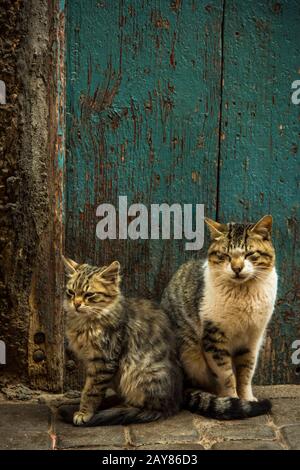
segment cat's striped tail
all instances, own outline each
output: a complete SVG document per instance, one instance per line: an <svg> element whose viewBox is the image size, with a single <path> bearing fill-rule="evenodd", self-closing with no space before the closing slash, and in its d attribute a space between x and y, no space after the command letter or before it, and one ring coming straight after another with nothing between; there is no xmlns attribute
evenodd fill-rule
<svg viewBox="0 0 300 470"><path fill-rule="evenodd" d="M226 420L243 419L260 415L270 412L272 406L270 401L267 399L256 401L249 401L237 398L225 397L221 397L196 389L186 389L184 393L184 408L203 416L221 420Z"/></svg>
<svg viewBox="0 0 300 470"><path fill-rule="evenodd" d="M99 411L87 422L79 425L81 427L90 427L108 425L125 425L141 423L146 423L170 416L172 413L167 414L162 411L152 410L144 410L133 407L120 406ZM72 424L73 411L70 410L70 407L64 406L59 408L59 413L63 420Z"/></svg>

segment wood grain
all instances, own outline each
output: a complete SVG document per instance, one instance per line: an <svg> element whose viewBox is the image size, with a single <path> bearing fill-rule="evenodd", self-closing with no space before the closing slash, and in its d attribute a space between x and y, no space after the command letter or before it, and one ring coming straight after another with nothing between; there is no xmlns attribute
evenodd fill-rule
<svg viewBox="0 0 300 470"><path fill-rule="evenodd" d="M256 377L257 383L299 383L299 376L291 360L293 341L300 337L299 296L299 263L300 259L299 240L299 203L300 199L299 158L299 108L291 103L291 84L299 75L300 39L300 5L298 0L275 2L242 2L226 0L224 24L224 84L222 94L222 127L218 214L221 221L238 220L255 221L268 212L274 216L274 240L276 247L279 278L279 291L276 311L268 335Z"/></svg>

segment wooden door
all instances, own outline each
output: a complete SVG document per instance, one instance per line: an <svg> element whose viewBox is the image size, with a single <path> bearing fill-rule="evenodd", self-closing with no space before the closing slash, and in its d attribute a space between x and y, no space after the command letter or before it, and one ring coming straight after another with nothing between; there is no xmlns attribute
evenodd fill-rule
<svg viewBox="0 0 300 470"><path fill-rule="evenodd" d="M279 300L257 376L259 383L297 382L298 377L291 361L291 343L300 335L298 318L299 238L299 108L291 104L290 87L299 70L300 42L299 1L265 2L166 0L122 0L118 1L72 0L67 3L67 111L67 144L65 197L66 203L66 254L79 261L102 264L119 259L124 271L123 286L126 293L158 298L173 273L182 262L194 254L184 249L185 240L99 240L96 236L96 208L103 203L111 203L118 209L118 196L128 196L128 205L139 202L147 206L164 203L205 204L206 215L224 220L255 220L266 213L273 213L275 221L274 235L278 254L280 281ZM67 385L72 386L79 380L76 368L67 375Z"/></svg>

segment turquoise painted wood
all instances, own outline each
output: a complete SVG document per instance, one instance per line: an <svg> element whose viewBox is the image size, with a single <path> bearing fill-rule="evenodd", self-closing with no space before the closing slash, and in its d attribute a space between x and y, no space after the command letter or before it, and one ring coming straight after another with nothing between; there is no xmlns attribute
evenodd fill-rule
<svg viewBox="0 0 300 470"><path fill-rule="evenodd" d="M184 240L169 241L127 240L99 241L95 236L97 206L102 203L118 204L118 195L128 196L128 204L139 202L147 205L164 203L204 203L211 214L215 214L216 206L219 114L221 95L221 41L222 5L220 0L214 0L209 4L188 0L183 2L155 1L114 1L108 2L73 0L68 2L67 105L67 233L66 240L68 253L81 261L105 263L118 258L124 267L124 287L129 293L159 297L169 276L189 254L184 249Z"/></svg>
<svg viewBox="0 0 300 470"><path fill-rule="evenodd" d="M256 377L258 381L270 383L298 382L297 365L293 365L291 359L293 341L300 338L299 293L300 265L299 232L300 208L299 121L300 107L291 102L291 83L299 77L300 59L300 2L296 0L281 1L280 3L263 1L243 2L230 0L226 2L224 25L224 84L222 96L222 128L218 214L221 220L243 219L252 221L269 212L274 215L274 238L277 251L277 262L279 274L279 291L277 307L261 360L260 368Z"/></svg>
<svg viewBox="0 0 300 470"><path fill-rule="evenodd" d="M137 202L147 205L162 203L204 203L206 215L223 220L254 220L266 213L272 212L275 220L274 234L277 248L280 285L278 305L256 378L259 383L297 382L299 376L291 360L293 340L300 338L298 277L299 273L299 107L291 104L291 83L299 77L300 57L300 2L295 0L276 2L262 1L140 0L91 1L73 0L67 2L67 114L66 203L66 252L77 260L103 264L119 258L124 270L123 285L127 293L158 298L173 272L193 253L184 250L184 240L111 240L101 241L96 238L96 207L103 202L118 205L118 196L128 196L128 205Z"/></svg>

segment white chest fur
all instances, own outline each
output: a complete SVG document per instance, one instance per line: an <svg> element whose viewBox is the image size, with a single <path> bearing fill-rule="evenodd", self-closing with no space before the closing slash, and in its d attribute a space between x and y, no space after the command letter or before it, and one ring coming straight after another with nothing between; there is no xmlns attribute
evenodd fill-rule
<svg viewBox="0 0 300 470"><path fill-rule="evenodd" d="M275 268L267 274L263 280L251 280L243 284L232 284L220 282L220 279L215 279L208 265L206 265L204 279L205 283L204 288L204 296L200 308L200 316L202 320L209 320L216 324L225 332L227 337L234 343L234 347L247 343L247 339L251 340L262 336L266 326L272 315L276 298L277 288L277 276Z"/></svg>

